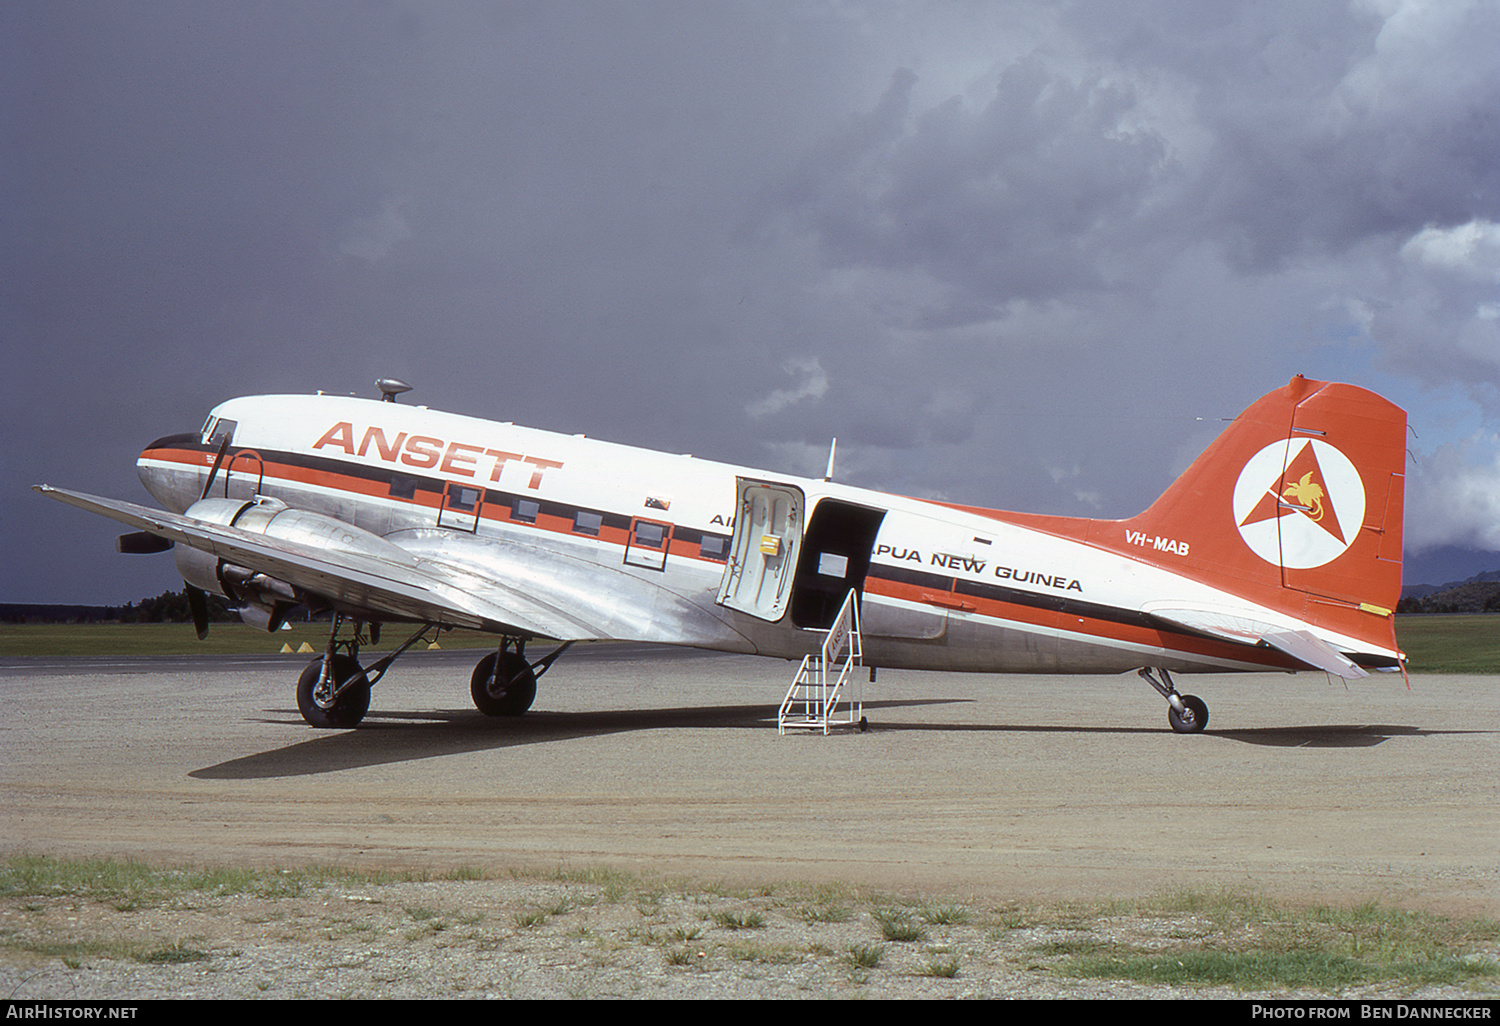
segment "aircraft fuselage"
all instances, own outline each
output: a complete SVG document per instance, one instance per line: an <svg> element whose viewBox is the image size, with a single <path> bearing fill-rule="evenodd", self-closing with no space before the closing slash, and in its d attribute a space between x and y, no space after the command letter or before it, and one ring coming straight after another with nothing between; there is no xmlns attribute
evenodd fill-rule
<svg viewBox="0 0 1500 1026"><path fill-rule="evenodd" d="M1043 518L966 509L847 486L375 400L319 395L246 397L218 405L200 433L162 438L142 452L138 470L147 489L165 508L182 513L203 497L274 500L354 526L423 559L472 568L475 589L494 581L542 595L558 608L588 608L577 634L797 658L815 649L848 590L861 593L864 661L874 666L990 672L1120 672L1150 665L1176 671L1291 669L1298 665L1281 652L1172 627L1150 613L1151 603L1203 608L1231 605L1265 623L1300 626L1297 616L1227 593L1206 577L1189 540L1141 530L1128 522L1090 521L1087 532L1051 530ZM1370 645L1346 636L1344 649L1369 652Z"/></svg>

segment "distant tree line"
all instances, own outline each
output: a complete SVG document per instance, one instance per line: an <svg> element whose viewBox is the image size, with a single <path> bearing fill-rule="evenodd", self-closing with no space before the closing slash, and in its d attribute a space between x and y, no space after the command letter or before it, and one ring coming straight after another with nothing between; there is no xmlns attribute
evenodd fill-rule
<svg viewBox="0 0 1500 1026"><path fill-rule="evenodd" d="M1481 613L1500 612L1500 582L1471 581L1421 597L1411 596L1401 599L1397 607L1397 613Z"/></svg>
<svg viewBox="0 0 1500 1026"><path fill-rule="evenodd" d="M143 599L128 608L135 614L135 619L123 622L154 623L184 623L193 621L185 590L179 591L165 591L156 597ZM229 616L227 600L220 596L209 594L206 599L210 622L223 622L238 618Z"/></svg>
<svg viewBox="0 0 1500 1026"><path fill-rule="evenodd" d="M126 623L190 623L192 618L185 591L165 591L159 595L121 606L99 606L44 604L0 604L0 623L84 623L103 622ZM227 622L237 618L230 615L227 601L218 595L209 595L207 605L210 622Z"/></svg>

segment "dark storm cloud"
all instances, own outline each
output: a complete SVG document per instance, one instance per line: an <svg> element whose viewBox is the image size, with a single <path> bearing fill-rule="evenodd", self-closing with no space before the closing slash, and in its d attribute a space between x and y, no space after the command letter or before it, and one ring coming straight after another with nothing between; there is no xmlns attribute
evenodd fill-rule
<svg viewBox="0 0 1500 1026"><path fill-rule="evenodd" d="M1059 462L1062 451L1087 448L1100 423L1062 401L1048 409L1025 399L1049 382L1097 410L1105 387L1178 404L1186 381L1203 393L1201 412L1224 412L1230 382L1265 378L1321 346L1338 346L1439 389L1465 392L1493 414L1500 350L1495 344L1495 275L1480 246L1435 266L1423 236L1486 238L1500 214L1500 67L1488 56L1500 42L1500 9L1480 4L1080 4L1058 6L1066 30L990 69L991 89L916 105L917 74L898 70L881 98L813 149L768 207L815 241L827 265L847 283L860 272L882 292L887 326L924 357L872 398L877 409L898 403L929 378L965 373L958 409L971 411L976 439L986 418L996 427L991 465L1050 463L1058 487L1074 475ZM1119 515L1147 497L1125 480L1139 466L1083 492ZM899 439L867 434L875 444L922 445L920 403L906 403L915 423ZM1473 491L1440 473L1424 482L1435 496ZM827 396L835 402L852 372L839 368ZM1028 429L1061 441L1010 442ZM1003 379L1004 403L986 394ZM825 346L823 366L840 367Z"/></svg>
<svg viewBox="0 0 1500 1026"><path fill-rule="evenodd" d="M1125 516L1147 504L1228 416L1298 371L1379 385L1414 410L1414 540L1485 540L1498 448L1500 177L1500 13L1492 3L1395 0L1232 2L784 3L120 3L57 1L0 7L0 276L7 452L1 464L5 599L120 601L173 584L170 561L113 557L110 526L50 507L25 489L38 480L139 499L132 459L152 436L196 427L210 405L233 394L323 389L369 393L377 375L406 377L430 405L779 469L819 473L837 434L841 480L911 493L1055 512Z"/></svg>
<svg viewBox="0 0 1500 1026"><path fill-rule="evenodd" d="M912 119L908 111L915 74L899 71L879 106L811 154L795 185L777 199L817 236L830 263L919 271L963 289L964 299L994 307L1013 299L1038 299L1105 287L1107 274L1096 258L1109 244L1108 236L1127 232L1171 173L1161 139L1150 132L1131 132L1121 124L1134 105L1130 90L1094 79L1075 84L1048 72L1040 60L1027 59L1005 68L992 98L983 108L970 109L956 97Z"/></svg>

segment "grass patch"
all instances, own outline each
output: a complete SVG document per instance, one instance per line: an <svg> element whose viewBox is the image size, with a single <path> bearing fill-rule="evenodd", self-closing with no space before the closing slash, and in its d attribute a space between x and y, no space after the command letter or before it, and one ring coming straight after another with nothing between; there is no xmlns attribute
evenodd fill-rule
<svg viewBox="0 0 1500 1026"><path fill-rule="evenodd" d="M922 975L937 978L952 978L958 975L961 961L955 956L932 956L927 959L922 970Z"/></svg>
<svg viewBox="0 0 1500 1026"><path fill-rule="evenodd" d="M968 923L971 919L971 914L967 908L957 905L931 905L922 909L921 918L930 925L959 925Z"/></svg>
<svg viewBox="0 0 1500 1026"><path fill-rule="evenodd" d="M922 940L925 936L925 931L903 915L886 911L874 913L874 917L881 930L882 937L887 941L908 943Z"/></svg>
<svg viewBox="0 0 1500 1026"><path fill-rule="evenodd" d="M1300 909L1282 907L1255 896L1190 892L1171 896L1132 910L1165 926L1149 947L1136 940L1125 942L1108 939L1102 926L1123 911L1118 907L1105 908L1090 929L1080 935L1047 941L1034 947L1038 954L1062 957L1056 971L1075 977L1124 980L1168 986L1227 986L1241 991L1294 989L1336 993L1351 986L1377 984L1414 987L1443 984L1458 985L1500 978L1500 962L1492 955L1500 940L1500 923L1487 920L1462 921L1368 903L1349 907L1322 906Z"/></svg>
<svg viewBox="0 0 1500 1026"><path fill-rule="evenodd" d="M1344 956L1315 951L1291 952L1195 950L1156 954L1119 953L1078 956L1065 970L1068 975L1086 978L1124 979L1142 983L1177 986L1230 986L1241 990L1296 989L1337 990L1353 985L1371 982L1378 976L1373 967Z"/></svg>
<svg viewBox="0 0 1500 1026"><path fill-rule="evenodd" d="M139 956L138 960L145 964L183 964L205 960L210 957L209 953L190 947L179 941L160 947L154 948Z"/></svg>
<svg viewBox="0 0 1500 1026"><path fill-rule="evenodd" d="M199 642L191 624L0 624L0 657L212 655L276 654L285 644L295 651L284 658L299 667L314 656L294 653L305 641L318 654L327 643L327 623L299 623L284 631L270 633L238 623L214 623L207 639ZM1500 671L1500 614L1404 614L1396 617L1396 634L1402 649L1408 653L1410 672L1437 674L1494 674ZM476 631L456 630L443 633L437 641L442 649L495 649L496 637ZM377 645L365 645L362 650L372 653L393 651L405 638L394 629ZM421 658L421 650L413 650L406 658Z"/></svg>
<svg viewBox="0 0 1500 1026"><path fill-rule="evenodd" d="M849 906L840 904L819 903L802 907L799 913L804 921L810 923L828 923L833 924L847 922L853 918L853 912Z"/></svg>
<svg viewBox="0 0 1500 1026"><path fill-rule="evenodd" d="M713 922L721 928L733 931L760 929L766 927L766 920L760 912L721 911L713 914Z"/></svg>
<svg viewBox="0 0 1500 1026"><path fill-rule="evenodd" d="M224 896L244 893L267 898L299 896L309 891L333 885L378 885L418 879L410 874L366 873L328 867L312 867L294 870L254 869L223 867L160 869L134 859L64 859L28 854L9 855L0 866L0 897L68 895L87 898L122 911L153 907L190 895Z"/></svg>
<svg viewBox="0 0 1500 1026"><path fill-rule="evenodd" d="M141 932L149 921L134 910L161 906L244 916L246 903L216 903L206 899L221 895L310 898L302 905L249 908L242 923L290 921L316 908L301 934L326 941L350 936L363 947L386 935L409 941L442 936L442 945L491 950L573 938L603 964L621 950L650 948L652 958L713 973L751 964L807 963L807 976L866 986L879 966L889 978L985 976L1039 970L1057 978L1121 980L1172 988L1226 987L1241 991L1340 993L1364 985L1392 991L1442 985L1492 995L1500 984L1500 924L1491 919L1457 919L1374 904L1294 906L1243 892L1182 891L1144 900L1048 905L961 905L791 884L758 889L753 897L722 886L670 883L605 872L569 871L565 887L548 874L502 874L503 904L472 884L469 870L445 875L357 872L321 867L293 870L155 868L137 860L72 860L16 854L0 863L0 893L8 917L0 948L55 958L73 968L96 958L164 965L207 960L211 944L156 938L121 940L76 935L76 922L93 922L96 934ZM332 907L320 887L361 888L345 895ZM470 928L487 917L500 927L482 936ZM940 943L913 946L927 932L942 933ZM557 917L546 937L525 936ZM800 920L811 941L787 931ZM620 905L604 904L605 893L620 894Z"/></svg>
<svg viewBox="0 0 1500 1026"><path fill-rule="evenodd" d="M42 956L59 959L70 968L79 968L93 960L132 961L148 965L186 964L210 959L211 953L189 946L184 940L164 944L158 941L85 939L65 941L10 942L7 946Z"/></svg>
<svg viewBox="0 0 1500 1026"><path fill-rule="evenodd" d="M1414 673L1453 674L1500 674L1500 614L1411 614L1396 617L1396 634L1400 646L1408 655L1408 670Z"/></svg>

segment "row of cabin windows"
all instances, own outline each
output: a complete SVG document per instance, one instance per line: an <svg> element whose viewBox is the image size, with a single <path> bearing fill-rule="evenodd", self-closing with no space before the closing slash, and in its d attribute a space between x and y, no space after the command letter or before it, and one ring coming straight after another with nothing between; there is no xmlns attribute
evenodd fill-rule
<svg viewBox="0 0 1500 1026"><path fill-rule="evenodd" d="M633 544L656 550L664 549L667 539L668 525L640 520L635 526ZM476 511L482 493L477 489L462 487L454 490L448 498L449 508L459 512L472 513ZM587 510L578 510L574 515L573 532L598 538L603 525L603 514ZM700 540L700 557L720 561L728 559L729 539L723 536L705 535ZM540 511L540 502L531 499L517 498L512 506L510 519L515 522L536 524ZM398 474L392 477L390 495L396 498L411 499L415 497L419 478Z"/></svg>

